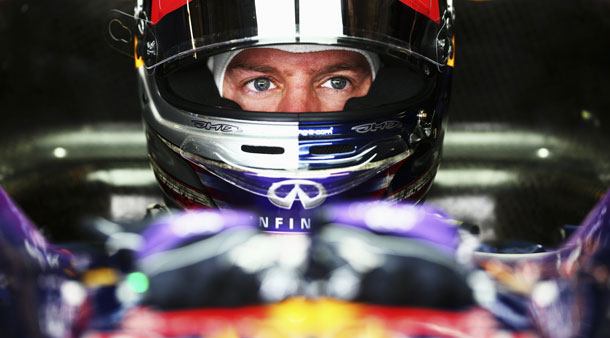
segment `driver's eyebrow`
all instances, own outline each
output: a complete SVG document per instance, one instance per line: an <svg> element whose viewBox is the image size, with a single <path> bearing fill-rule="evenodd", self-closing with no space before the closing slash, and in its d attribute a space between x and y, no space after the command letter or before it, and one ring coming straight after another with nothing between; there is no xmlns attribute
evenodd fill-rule
<svg viewBox="0 0 610 338"><path fill-rule="evenodd" d="M368 74L370 71L369 67L360 63L353 63L339 62L341 63L332 64L325 67L320 70L316 69L311 69L307 72L311 74L320 72L323 73L331 73L341 71L359 71ZM277 69L271 66L263 65L256 65L245 63L235 63L228 68L231 70L240 69L259 72L262 73L273 73L277 72Z"/></svg>
<svg viewBox="0 0 610 338"><path fill-rule="evenodd" d="M369 73L370 69L366 66L359 63L336 63L338 64L334 64L324 67L322 70L323 73L331 73L341 71L360 71L364 73Z"/></svg>
<svg viewBox="0 0 610 338"><path fill-rule="evenodd" d="M277 71L274 67L268 66L261 66L244 63L235 63L228 68L231 70L236 69L240 69L259 72L264 73L273 73Z"/></svg>

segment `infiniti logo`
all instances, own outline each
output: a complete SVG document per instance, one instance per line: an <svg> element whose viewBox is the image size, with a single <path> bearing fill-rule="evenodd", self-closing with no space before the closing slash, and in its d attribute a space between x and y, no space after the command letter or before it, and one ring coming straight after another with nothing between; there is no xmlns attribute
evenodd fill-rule
<svg viewBox="0 0 610 338"><path fill-rule="evenodd" d="M307 180L287 180L285 181L277 182L272 184L267 193L269 201L280 208L291 209L292 206L295 200L299 200L304 209L310 209L318 206L323 203L326 198L326 189L319 183Z"/></svg>

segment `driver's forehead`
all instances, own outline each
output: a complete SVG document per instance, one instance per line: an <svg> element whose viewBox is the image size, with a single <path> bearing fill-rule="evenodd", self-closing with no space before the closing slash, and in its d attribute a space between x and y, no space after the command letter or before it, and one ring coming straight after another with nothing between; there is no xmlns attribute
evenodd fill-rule
<svg viewBox="0 0 610 338"><path fill-rule="evenodd" d="M364 72L370 72L369 66L367 61L363 55L357 52L345 50L331 50L300 53L296 53L269 48L254 48L245 50L236 55L231 62L228 68L243 68L262 71L269 69L276 69L287 68L295 70L299 68L313 70L339 70L346 69Z"/></svg>

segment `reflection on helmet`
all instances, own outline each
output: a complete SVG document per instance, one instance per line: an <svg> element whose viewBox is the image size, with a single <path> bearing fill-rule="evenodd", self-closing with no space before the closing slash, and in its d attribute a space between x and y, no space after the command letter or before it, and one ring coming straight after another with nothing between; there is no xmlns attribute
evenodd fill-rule
<svg viewBox="0 0 610 338"><path fill-rule="evenodd" d="M140 33L137 40L136 54L150 159L157 178L170 201L184 208L239 208L256 210L259 227L271 232L308 232L312 226L312 213L318 206L334 201L373 199L420 202L428 190L438 168L447 110L452 71L452 35L453 9L450 2L382 0L325 1L235 0L204 0L177 1L164 0L143 2L135 9ZM364 92L346 96L339 109L254 109L224 92L228 75L234 66L259 75L251 76L241 84L254 92L280 92L290 86L275 77L275 72L311 75L329 54L340 59L351 52L352 61L324 68L323 76L314 76L316 87L338 94L352 83L346 73L354 63L369 83ZM272 51L287 58L266 59L261 66L242 52L252 49ZM310 69L295 63L282 68L289 60L308 59Z"/></svg>

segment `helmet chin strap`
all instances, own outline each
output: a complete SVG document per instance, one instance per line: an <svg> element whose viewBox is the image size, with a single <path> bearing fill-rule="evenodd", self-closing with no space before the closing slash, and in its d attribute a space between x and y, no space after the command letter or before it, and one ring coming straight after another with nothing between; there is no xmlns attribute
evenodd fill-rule
<svg viewBox="0 0 610 338"><path fill-rule="evenodd" d="M357 52L364 56L371 68L372 80L374 80L376 76L381 64L379 56L375 53L359 49L336 46L332 46L308 44L288 44L286 45L282 45L258 47L252 47L255 48L270 48L293 53L307 53L334 50L341 50ZM234 50L209 57L207 63L208 68L212 73L220 96L223 97L223 87L226 70L233 58L244 50Z"/></svg>

